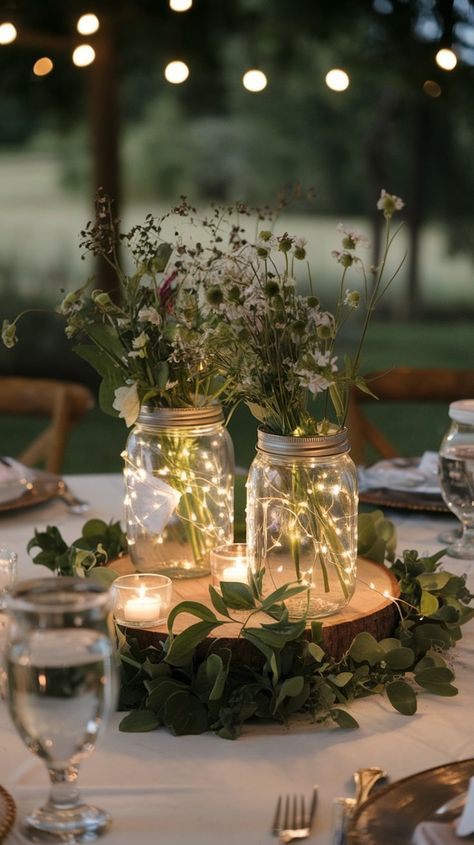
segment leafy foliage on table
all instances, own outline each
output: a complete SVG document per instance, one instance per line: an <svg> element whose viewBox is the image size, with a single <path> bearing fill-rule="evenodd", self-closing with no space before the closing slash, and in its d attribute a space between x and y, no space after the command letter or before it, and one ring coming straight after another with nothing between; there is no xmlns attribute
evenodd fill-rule
<svg viewBox="0 0 474 845"><path fill-rule="evenodd" d="M465 579L438 568L442 553L421 558L416 551L405 551L402 558L393 563L391 570L401 583L400 622L394 636L378 642L368 632L359 633L341 659L336 661L322 648L322 625L316 622L312 624L310 641L304 638L305 620L290 621L283 601L300 588L292 584L277 590L262 603L257 600L258 590L240 583L221 583L222 596L211 585L209 589L214 610L194 602L183 602L173 609L168 621L169 635L165 642L141 649L132 632L118 632L122 671L120 709L133 709L120 723L121 731L148 731L163 725L176 735L214 730L221 737L233 739L239 735L244 722L250 719L274 720L286 724L296 713L306 713L317 723L335 723L343 728L355 728L359 724L346 708L356 699L384 693L393 707L403 715L416 713L418 692L422 690L444 696L455 696L454 675L443 654L461 637L461 626L474 616ZM239 620L236 611L248 614L239 636L250 642L261 655L260 663L251 666L236 662L231 652L216 639L205 642L215 629ZM191 613L198 620L181 634L173 635L173 623L180 613ZM254 614L263 610L268 614L268 622L258 628L252 624Z"/></svg>
<svg viewBox="0 0 474 845"><path fill-rule="evenodd" d="M33 557L33 562L45 566L57 575L68 576L91 577L108 586L118 575L107 565L109 561L118 558L127 551L127 541L119 522L107 523L99 519L91 519L83 526L81 536L70 545L66 543L57 527L48 525L45 532L35 531L35 536L28 542L27 549L29 553L34 549L41 549Z"/></svg>

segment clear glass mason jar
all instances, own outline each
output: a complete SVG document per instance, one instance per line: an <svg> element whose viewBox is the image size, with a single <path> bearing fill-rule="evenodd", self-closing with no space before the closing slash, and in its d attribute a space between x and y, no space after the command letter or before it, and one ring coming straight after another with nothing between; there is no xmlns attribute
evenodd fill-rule
<svg viewBox="0 0 474 845"><path fill-rule="evenodd" d="M263 595L289 582L297 582L307 587L306 591L287 601L290 616L296 618L305 615L309 618L325 616L336 612L349 602L354 592L356 579L358 498L356 469L349 455L349 445L346 430L325 436L298 437L273 435L259 429L257 455L252 463L247 484L247 541L250 568L256 576L263 568Z"/></svg>
<svg viewBox="0 0 474 845"><path fill-rule="evenodd" d="M125 453L126 509L127 533L130 556L137 570L143 572L159 572L173 578L187 578L204 576L210 572L209 556L212 548L233 541L233 505L234 459L232 441L225 427L221 406L216 404L201 408L142 408L135 426L129 436Z"/></svg>
<svg viewBox="0 0 474 845"><path fill-rule="evenodd" d="M450 426L442 441L439 452L439 469L441 494L449 509L455 514L462 524L462 536L449 546L447 552L450 556L463 559L474 559L474 399L452 402L449 407Z"/></svg>

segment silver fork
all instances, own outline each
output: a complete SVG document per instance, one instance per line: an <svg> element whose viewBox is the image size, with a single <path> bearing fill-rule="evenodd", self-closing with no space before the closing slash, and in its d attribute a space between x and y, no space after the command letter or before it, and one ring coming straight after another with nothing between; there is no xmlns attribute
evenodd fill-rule
<svg viewBox="0 0 474 845"><path fill-rule="evenodd" d="M296 794L292 796L288 795L284 798L280 795L278 799L277 805L272 827L272 831L273 835L278 836L281 843L288 843L300 839L306 839L310 835L317 805L317 799L318 787L314 785L308 813L306 813L305 799L303 795L297 796Z"/></svg>

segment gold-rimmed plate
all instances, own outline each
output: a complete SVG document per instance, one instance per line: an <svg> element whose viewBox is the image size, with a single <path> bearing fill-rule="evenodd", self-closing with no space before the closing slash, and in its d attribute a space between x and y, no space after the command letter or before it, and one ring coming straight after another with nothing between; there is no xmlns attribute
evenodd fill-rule
<svg viewBox="0 0 474 845"><path fill-rule="evenodd" d="M474 775L474 758L435 767L400 780L374 793L354 814L349 824L347 838L349 845L399 845L411 842L416 826L421 822L433 817L434 812L439 806L467 790L470 778Z"/></svg>
<svg viewBox="0 0 474 845"><path fill-rule="evenodd" d="M11 829L14 823L16 815L16 807L13 798L7 791L7 790L0 786L0 843L4 840Z"/></svg>
<svg viewBox="0 0 474 845"><path fill-rule="evenodd" d="M37 471L38 473L34 473L29 481L23 485L23 490L19 496L0 503L0 514L31 507L48 501L58 496L61 485L61 479L57 476L51 475Z"/></svg>

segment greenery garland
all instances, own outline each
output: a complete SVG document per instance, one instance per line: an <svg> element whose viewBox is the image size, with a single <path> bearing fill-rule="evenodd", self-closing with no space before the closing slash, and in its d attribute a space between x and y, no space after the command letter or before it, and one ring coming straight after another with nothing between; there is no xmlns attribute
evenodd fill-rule
<svg viewBox="0 0 474 845"><path fill-rule="evenodd" d="M304 638L305 620L290 621L284 601L300 589L297 585L285 585L261 602L256 589L241 583L221 583L221 593L209 586L213 609L196 602L181 602L168 616L168 637L164 642L141 648L131 630L117 630L121 675L119 709L132 711L120 721L121 731L148 731L165 725L175 736L214 730L221 738L238 738L244 723L251 719L271 720L287 724L296 713L306 714L316 723L332 722L344 728L358 728L357 720L344 709L357 699L384 693L394 708L405 716L415 714L419 690L443 696L455 696L454 674L443 654L461 638L461 626L474 616L465 576L457 576L438 567L445 551L424 558L411 549L394 562L395 528L379 511L359 516L359 553L380 561L392 559L390 570L400 583L400 621L394 636L377 642L371 634L359 633L341 659L337 661L322 648L322 624L312 623L310 641ZM27 549L41 548L33 560L60 574L80 574L109 581L116 575L103 567L107 560L126 551L126 541L118 523L107 525L99 520L90 520L83 528L82 536L69 547L54 526L34 536ZM262 657L260 663L250 666L232 661L232 653L216 639L207 640L214 630L232 621L241 624L240 636L253 644ZM173 632L174 621L181 612L193 614L198 621L176 636ZM252 616L263 611L270 617L267 624L253 627ZM245 622L235 617L236 612L246 611Z"/></svg>

